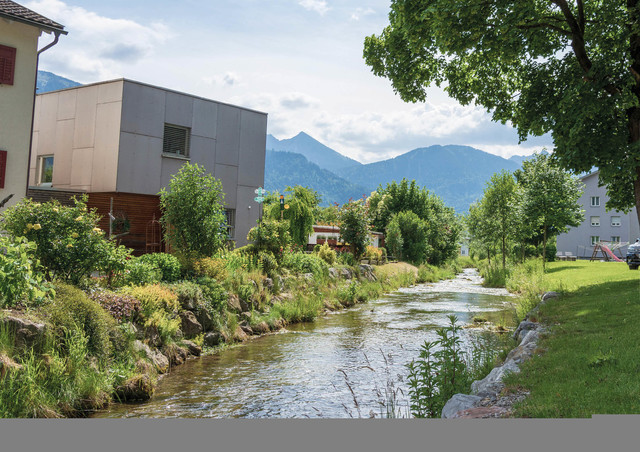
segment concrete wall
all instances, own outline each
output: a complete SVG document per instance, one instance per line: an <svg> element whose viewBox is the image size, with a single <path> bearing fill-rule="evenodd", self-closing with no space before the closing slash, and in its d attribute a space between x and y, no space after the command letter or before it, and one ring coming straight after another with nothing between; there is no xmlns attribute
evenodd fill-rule
<svg viewBox="0 0 640 452"><path fill-rule="evenodd" d="M0 190L0 201L11 194L15 195L5 206L5 208L18 203L26 194L28 171L28 158L34 97L37 57L37 47L40 29L17 22L10 22L0 17L0 44L11 47L16 48L16 60L13 85L0 84L0 150L7 150L7 163L4 188Z"/></svg>
<svg viewBox="0 0 640 452"><path fill-rule="evenodd" d="M258 218L258 204L254 202L254 190L264 184L264 173L267 118L266 114L129 80L117 80L39 95L36 107L36 122L30 184L37 184L37 157L54 153L53 187L63 189L80 189L95 193L110 192L155 195L170 182L171 178L185 162L197 163L221 180L225 194L224 201L227 208L235 209L234 237L238 246L245 245L248 230L255 225ZM189 155L185 157L163 153L164 124L169 124L189 128L191 133Z"/></svg>
<svg viewBox="0 0 640 452"><path fill-rule="evenodd" d="M122 106L123 80L101 83L43 94L36 97L33 146L29 177L29 186L37 186L39 182L39 160L41 156L54 155L53 178L51 186L56 188L100 192L115 191L118 166L118 152L120 136L120 122Z"/></svg>
<svg viewBox="0 0 640 452"><path fill-rule="evenodd" d="M564 253L569 252L577 256L590 258L593 252L593 247L591 243L591 236L599 236L602 241L611 241L612 236L619 236L621 242L634 242L639 228L635 207L628 215L617 211L606 211L605 204L609 198L606 194L606 187L598 187L598 173L593 173L581 179L585 185L584 192L579 201L584 211L585 219L581 225L570 229L567 233L559 235L557 239L557 250ZM591 207L591 196L598 196L601 204L597 207ZM620 226L611 226L611 216L620 216ZM591 219L595 216L600 216L600 226L591 226ZM626 247L622 247L622 255L626 254Z"/></svg>

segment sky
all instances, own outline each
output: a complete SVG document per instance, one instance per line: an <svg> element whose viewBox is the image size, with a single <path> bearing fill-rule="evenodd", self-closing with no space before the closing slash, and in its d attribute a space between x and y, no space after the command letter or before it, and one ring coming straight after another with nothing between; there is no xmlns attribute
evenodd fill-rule
<svg viewBox="0 0 640 452"><path fill-rule="evenodd" d="M425 103L405 103L394 93L389 80L375 76L362 58L364 37L380 33L388 23L389 0L36 0L21 3L39 13L64 25L68 35L61 38L58 44L41 55L39 68L82 83L93 83L122 77L268 113L268 132L280 139L289 138L303 131L340 153L364 163L388 159L417 148L438 144L468 145L500 156L527 155L542 149L553 150L553 143L549 136L531 138L519 145L515 128L491 121L489 112L478 106L462 106L437 87L430 88ZM40 44L41 48L53 38L43 34Z"/></svg>

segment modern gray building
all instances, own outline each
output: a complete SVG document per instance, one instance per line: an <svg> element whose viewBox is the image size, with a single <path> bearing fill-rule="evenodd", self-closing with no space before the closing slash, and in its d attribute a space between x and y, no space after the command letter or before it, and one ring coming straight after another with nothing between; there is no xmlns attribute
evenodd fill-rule
<svg viewBox="0 0 640 452"><path fill-rule="evenodd" d="M158 193L185 162L197 163L222 182L231 238L238 247L246 244L246 235L258 218L258 205L254 200L254 190L264 184L267 114L260 112L126 79L119 79L37 95L36 99L32 154L30 165L30 196L59 192L87 192L90 207L97 207L100 214L106 217L111 209L129 228L122 242L142 252L149 239L147 230L151 220L159 218ZM109 226L107 219L102 227L106 230Z"/></svg>
<svg viewBox="0 0 640 452"><path fill-rule="evenodd" d="M633 243L640 235L640 228L635 208L627 214L617 211L607 211L605 205L609 198L606 193L606 187L598 187L598 170L580 178L584 184L584 192L579 201L585 213L585 219L582 224L557 237L557 250L560 254L569 252L578 257L591 258L596 243L602 242L606 244L626 242ZM626 245L619 249L624 257L626 251Z"/></svg>

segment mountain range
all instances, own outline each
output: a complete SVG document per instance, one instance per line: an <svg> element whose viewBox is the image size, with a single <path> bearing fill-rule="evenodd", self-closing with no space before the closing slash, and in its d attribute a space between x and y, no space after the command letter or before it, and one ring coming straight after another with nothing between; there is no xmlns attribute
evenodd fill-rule
<svg viewBox="0 0 640 452"><path fill-rule="evenodd" d="M368 164L363 164L330 148L303 131L291 138L279 140L269 133L266 140L265 188L271 191L276 190L283 192L287 186L302 185L313 189L321 195L323 206L335 203L343 204L351 198L357 199L368 195L380 185L384 185L394 180L399 181L403 178L415 179L417 183L439 196L459 213L466 212L470 204L480 198L491 175L504 169L511 171L518 169L529 156L516 156L506 159L468 146L450 145L442 146L438 145L415 149L394 158ZM37 92L42 93L81 85L76 82L46 71L38 71Z"/></svg>

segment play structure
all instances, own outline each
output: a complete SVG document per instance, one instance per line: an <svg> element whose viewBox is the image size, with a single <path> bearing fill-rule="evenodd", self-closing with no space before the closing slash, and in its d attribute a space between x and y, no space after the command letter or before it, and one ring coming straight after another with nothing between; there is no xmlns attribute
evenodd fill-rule
<svg viewBox="0 0 640 452"><path fill-rule="evenodd" d="M628 242L615 242L599 241L594 246L593 253L591 257L590 261L599 260L609 261L612 260L618 262L624 262L622 254L620 249L628 245ZM618 256L613 252L618 251ZM598 257L601 252L602 257Z"/></svg>

